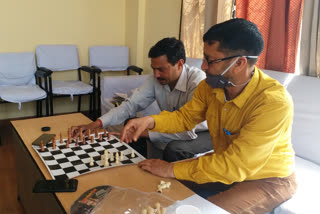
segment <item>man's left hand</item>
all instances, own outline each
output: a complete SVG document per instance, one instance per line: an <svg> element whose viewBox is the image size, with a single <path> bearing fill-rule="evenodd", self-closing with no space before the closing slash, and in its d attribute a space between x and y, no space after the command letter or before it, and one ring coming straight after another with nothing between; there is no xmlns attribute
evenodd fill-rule
<svg viewBox="0 0 320 214"><path fill-rule="evenodd" d="M151 173L152 174L163 177L174 178L176 178L175 177L173 169L174 164L158 159L147 159L149 160L145 160L138 163L138 166L142 169Z"/></svg>

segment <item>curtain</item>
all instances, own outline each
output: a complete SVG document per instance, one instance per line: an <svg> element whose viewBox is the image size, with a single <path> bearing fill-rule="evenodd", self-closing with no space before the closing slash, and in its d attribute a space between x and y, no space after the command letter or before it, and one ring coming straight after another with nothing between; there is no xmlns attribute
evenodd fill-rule
<svg viewBox="0 0 320 214"><path fill-rule="evenodd" d="M320 30L319 32L320 24L319 16L320 10L320 0L313 0L311 1L304 1L303 17L302 22L301 42L300 53L300 61L299 68L300 74L309 76L320 77Z"/></svg>
<svg viewBox="0 0 320 214"><path fill-rule="evenodd" d="M203 43L202 38L204 33L212 26L216 24L232 18L232 14L233 4L234 0L183 0L182 12L181 33L181 39L185 45L186 53L187 57L198 58L203 58Z"/></svg>
<svg viewBox="0 0 320 214"><path fill-rule="evenodd" d="M303 0L236 0L236 17L240 18L244 18L251 21L256 24L261 32L264 39L265 45L264 51L261 54L257 63L257 66L261 68L280 71L290 73L294 73L295 71L301 23L303 7Z"/></svg>
<svg viewBox="0 0 320 214"><path fill-rule="evenodd" d="M205 0L183 0L182 12L181 33L181 41L184 43L187 57L198 58L203 58L203 44L202 37L204 33L204 29L205 7Z"/></svg>

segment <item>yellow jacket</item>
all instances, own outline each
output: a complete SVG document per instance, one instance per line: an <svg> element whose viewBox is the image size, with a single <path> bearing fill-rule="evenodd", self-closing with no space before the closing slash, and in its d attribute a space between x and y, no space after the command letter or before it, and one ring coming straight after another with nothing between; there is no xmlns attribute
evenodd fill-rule
<svg viewBox="0 0 320 214"><path fill-rule="evenodd" d="M208 126L213 144L214 152L213 154L201 157L192 161L180 162L174 164L174 173L176 178L180 179L193 181L198 183L217 182L229 184L246 180L253 180L271 177L285 177L290 175L294 169L294 152L291 143L291 133L293 117L293 103L291 97L283 86L278 82L265 74L256 67L252 78L241 94L231 101L225 101L225 94L223 89L213 89L203 81L197 87L191 100L177 111L173 112L164 111L157 115L153 115L156 125L153 131L172 133L180 132L193 129L197 123L207 120Z"/></svg>

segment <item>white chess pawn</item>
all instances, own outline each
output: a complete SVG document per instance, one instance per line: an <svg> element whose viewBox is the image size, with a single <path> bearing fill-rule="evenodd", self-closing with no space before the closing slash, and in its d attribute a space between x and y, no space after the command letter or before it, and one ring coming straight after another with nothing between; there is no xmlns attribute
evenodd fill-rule
<svg viewBox="0 0 320 214"><path fill-rule="evenodd" d="M119 154L120 153L116 152L116 161L115 162L117 166L119 163Z"/></svg>
<svg viewBox="0 0 320 214"><path fill-rule="evenodd" d="M146 209L142 209L141 214L147 214L147 210Z"/></svg>
<svg viewBox="0 0 320 214"><path fill-rule="evenodd" d="M114 161L114 155L112 151L110 154L110 161Z"/></svg>
<svg viewBox="0 0 320 214"><path fill-rule="evenodd" d="M108 158L107 160L105 157L104 163L104 167L110 166L109 165Z"/></svg>
<svg viewBox="0 0 320 214"><path fill-rule="evenodd" d="M158 201L156 204L155 202L155 207L157 211L157 213L158 213L162 212L160 210L160 203Z"/></svg>
<svg viewBox="0 0 320 214"><path fill-rule="evenodd" d="M134 158L135 156L134 150L132 148L131 153L131 158Z"/></svg>
<svg viewBox="0 0 320 214"><path fill-rule="evenodd" d="M149 206L147 209L147 214L154 214L154 209L153 208Z"/></svg>
<svg viewBox="0 0 320 214"><path fill-rule="evenodd" d="M94 166L94 162L93 157L90 157L90 163L89 164L90 166Z"/></svg>
<svg viewBox="0 0 320 214"><path fill-rule="evenodd" d="M167 209L165 207L161 207L160 210L161 210L161 214L166 214Z"/></svg>
<svg viewBox="0 0 320 214"><path fill-rule="evenodd" d="M110 158L108 156L108 150L105 150L104 153L106 159Z"/></svg>
<svg viewBox="0 0 320 214"><path fill-rule="evenodd" d="M105 155L101 155L101 164L104 164L105 159Z"/></svg>
<svg viewBox="0 0 320 214"><path fill-rule="evenodd" d="M122 150L120 153L120 160L122 161L124 158L124 154Z"/></svg>

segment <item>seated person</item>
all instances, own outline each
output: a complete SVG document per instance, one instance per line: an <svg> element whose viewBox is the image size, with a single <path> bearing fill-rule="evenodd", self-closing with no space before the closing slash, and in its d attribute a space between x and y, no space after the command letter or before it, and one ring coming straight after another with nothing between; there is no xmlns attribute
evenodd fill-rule
<svg viewBox="0 0 320 214"><path fill-rule="evenodd" d="M294 153L291 142L291 133L293 117L293 105L292 98L281 84L268 76L255 66L258 57L263 50L264 42L261 34L256 25L244 19L234 19L218 24L210 28L203 37L204 45L204 59L201 68L206 72L207 78L198 85L191 100L177 111L172 112L164 111L159 114L135 119L128 122L121 133L121 141L130 141L135 139L146 130L172 133L190 130L202 121L207 120L210 134L211 134L214 152L198 158L171 163L156 159L139 162L139 166L143 169L159 176L177 178L190 188L213 203L231 213L266 213L272 211L278 205L291 197L295 192L297 187L294 170Z"/></svg>
<svg viewBox="0 0 320 214"><path fill-rule="evenodd" d="M120 124L130 118L135 117L137 112L144 110L156 100L160 110L173 111L177 110L191 99L194 91L199 82L205 78L205 73L201 70L194 67L190 67L184 63L186 58L184 46L182 42L174 38L164 38L155 44L149 51L149 58L151 58L151 65L154 75L149 77L140 88L136 90L130 98L123 102L118 107L113 109L90 124L72 127L72 132L74 137L78 137L80 127L85 134L89 128L92 130L97 128ZM161 148L165 148L163 154L163 158L168 161L173 161L192 157L196 154L206 152L212 149L212 145L209 132L203 130L207 130L206 122L203 122L194 129L190 131L172 134L166 134L157 132L145 131L141 137L150 139L151 143ZM142 146L146 141L140 140L130 145L146 157L146 146ZM200 132L196 134L195 130L200 130ZM197 139L199 133L199 141Z"/></svg>

